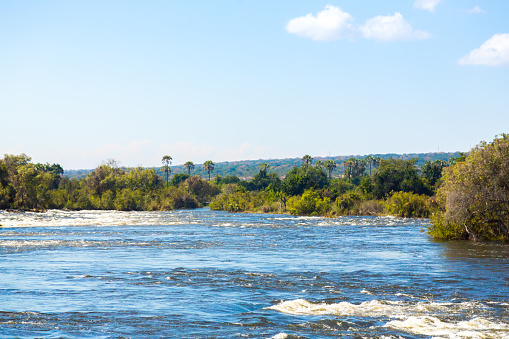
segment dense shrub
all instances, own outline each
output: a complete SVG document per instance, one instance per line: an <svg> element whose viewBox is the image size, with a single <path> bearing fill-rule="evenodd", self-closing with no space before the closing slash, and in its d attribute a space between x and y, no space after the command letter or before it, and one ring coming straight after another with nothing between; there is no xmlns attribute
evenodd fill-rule
<svg viewBox="0 0 509 339"><path fill-rule="evenodd" d="M356 205L360 204L361 200L361 195L355 192L351 191L338 197L335 202L335 206L334 210L337 214L342 215L355 215L354 208Z"/></svg>
<svg viewBox="0 0 509 339"><path fill-rule="evenodd" d="M474 240L483 239L509 241L509 135L504 134L490 143L484 142L474 148L464 162L458 162L453 166L444 169L443 183L438 191L438 198L443 209L432 218L432 225L428 231L434 238L455 239L461 239L470 238Z"/></svg>
<svg viewBox="0 0 509 339"><path fill-rule="evenodd" d="M420 195L408 192L395 192L386 202L385 206L387 213L395 216L402 217L413 217L426 218L430 216L430 209L428 205L429 197L425 195Z"/></svg>
<svg viewBox="0 0 509 339"><path fill-rule="evenodd" d="M310 215L314 216L321 215L325 215L329 214L331 210L331 206L330 199L326 197L322 199L320 195L316 191L308 190L301 196L295 196L290 198L287 203L287 208L290 213L296 215Z"/></svg>

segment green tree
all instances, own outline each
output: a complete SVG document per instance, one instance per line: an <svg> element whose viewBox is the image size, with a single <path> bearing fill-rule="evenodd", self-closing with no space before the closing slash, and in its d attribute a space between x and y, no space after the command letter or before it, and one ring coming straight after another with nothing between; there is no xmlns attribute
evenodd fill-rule
<svg viewBox="0 0 509 339"><path fill-rule="evenodd" d="M369 168L369 174L371 177L372 173L372 167L374 166L375 162L376 161L374 156L370 155L364 159L366 163L366 164Z"/></svg>
<svg viewBox="0 0 509 339"><path fill-rule="evenodd" d="M460 152L459 155L459 157L451 157L448 162L449 165L454 165L458 162L463 162L465 161L468 154L463 152Z"/></svg>
<svg viewBox="0 0 509 339"><path fill-rule="evenodd" d="M427 179L430 184L430 185L434 186L437 181L441 178L442 172L445 167L449 166L448 162L442 160L436 159L438 160L431 161L429 160L425 162L421 169L422 175Z"/></svg>
<svg viewBox="0 0 509 339"><path fill-rule="evenodd" d="M201 177L197 175L189 178L182 184L187 190L191 194L196 197L199 202L202 203L210 202L214 196L220 193L220 189L215 185L201 178Z"/></svg>
<svg viewBox="0 0 509 339"><path fill-rule="evenodd" d="M345 174L348 178L349 182L352 182L357 185L360 181L360 177L365 174L364 173L366 168L366 163L363 159L359 159L351 157L347 162L346 160L345 169Z"/></svg>
<svg viewBox="0 0 509 339"><path fill-rule="evenodd" d="M382 160L382 158L380 157L374 157L373 161L372 159L373 167L374 167L378 168Z"/></svg>
<svg viewBox="0 0 509 339"><path fill-rule="evenodd" d="M344 175L347 179L348 177L348 182L351 183L352 175L352 169L353 163L350 158L350 160L348 160L343 162L344 168Z"/></svg>
<svg viewBox="0 0 509 339"><path fill-rule="evenodd" d="M380 199L385 197L393 192L403 191L406 192L412 192L418 194L430 194L431 190L425 184L422 180L415 165L418 159L407 160L395 159L382 160L378 169L373 178L373 192L376 198Z"/></svg>
<svg viewBox="0 0 509 339"><path fill-rule="evenodd" d="M322 199L318 193L312 190L306 190L302 196L294 196L289 199L287 204L288 210L291 214L298 215L325 215L329 213L331 209L331 203L330 198L324 198Z"/></svg>
<svg viewBox="0 0 509 339"><path fill-rule="evenodd" d="M281 189L285 194L289 196L302 195L305 190L313 189L317 190L321 189L326 186L328 182L326 173L322 169L311 166L303 166L301 167L295 167L289 172L281 183Z"/></svg>
<svg viewBox="0 0 509 339"><path fill-rule="evenodd" d="M301 159L304 165L305 164L307 166L311 165L313 161L313 159L310 155L306 155Z"/></svg>
<svg viewBox="0 0 509 339"><path fill-rule="evenodd" d="M194 171L195 166L193 162L191 161L187 161L184 165L184 166L186 169L188 173L189 176L190 174L190 173L193 169Z"/></svg>
<svg viewBox="0 0 509 339"><path fill-rule="evenodd" d="M215 166L214 162L210 161L212 160L206 160L202 166L205 171L208 172L209 180L210 182L210 176L212 171L214 170Z"/></svg>
<svg viewBox="0 0 509 339"><path fill-rule="evenodd" d="M331 174L337 166L337 163L334 161L329 159L325 161L324 166L327 170L328 171L329 179L331 179Z"/></svg>
<svg viewBox="0 0 509 339"><path fill-rule="evenodd" d="M320 160L318 160L317 162L316 160L315 167L317 167L323 169L324 167L324 161Z"/></svg>
<svg viewBox="0 0 509 339"><path fill-rule="evenodd" d="M178 173L173 176L171 180L171 185L174 186L179 186L179 184L183 182L189 178L191 177L187 174L183 173Z"/></svg>
<svg viewBox="0 0 509 339"><path fill-rule="evenodd" d="M16 174L13 179L13 185L16 191L14 203L15 208L24 209L32 209L40 206L38 205L37 196L38 174L37 170L33 164L28 163L18 167Z"/></svg>
<svg viewBox="0 0 509 339"><path fill-rule="evenodd" d="M268 169L271 166L267 163L264 163L260 164L260 172L264 172L266 173Z"/></svg>
<svg viewBox="0 0 509 339"><path fill-rule="evenodd" d="M436 238L455 239L464 239L469 238L473 240L482 239L509 241L509 135L504 134L497 137L490 143L482 142L472 150L469 156L462 162L458 162L453 166L444 169L443 183L438 191L438 197L443 209L432 218L432 225L429 230L431 235Z"/></svg>
<svg viewBox="0 0 509 339"><path fill-rule="evenodd" d="M171 170L170 166L172 161L172 157L168 155L164 155L162 159L163 166L162 168L164 175L165 173L166 181L166 187L168 187L169 176L171 172Z"/></svg>

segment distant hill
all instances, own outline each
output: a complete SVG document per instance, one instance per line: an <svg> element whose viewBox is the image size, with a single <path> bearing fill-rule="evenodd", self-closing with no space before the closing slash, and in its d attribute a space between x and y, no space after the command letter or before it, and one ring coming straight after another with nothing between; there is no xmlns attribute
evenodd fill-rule
<svg viewBox="0 0 509 339"><path fill-rule="evenodd" d="M274 172L281 177L286 175L292 168L302 164L301 158L289 158L285 159L274 159L246 160L230 162L217 162L211 176L219 175L223 177L230 175L238 176L242 179L249 179L259 172L261 163L269 163L268 173ZM388 159L390 158L407 160L418 158L417 166L421 167L427 160L442 160L446 161L453 157L459 157L459 152L438 152L434 153L389 154L370 154L373 156ZM344 171L343 161L353 158L363 159L367 156L353 155L346 156L320 157L315 157L313 162L320 160L324 161L330 159L340 164L333 173L333 177L338 177L342 175ZM82 178L92 171L92 169L80 169L78 170L65 170L64 175L71 178ZM208 174L201 168L202 164L195 164L195 169L189 174L194 175L199 175L204 178L208 178ZM184 165L171 166L172 174L187 173ZM160 168L154 168L158 173L162 175Z"/></svg>

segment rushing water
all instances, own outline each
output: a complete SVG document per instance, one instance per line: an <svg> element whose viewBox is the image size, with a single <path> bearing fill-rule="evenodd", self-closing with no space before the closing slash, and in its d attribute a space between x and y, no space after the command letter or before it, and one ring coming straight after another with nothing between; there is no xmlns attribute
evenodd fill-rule
<svg viewBox="0 0 509 339"><path fill-rule="evenodd" d="M202 209L193 211L159 212L82 212L49 211L45 213L9 213L0 211L0 296L0 338L145 338L160 337L183 338L428 338L509 338L509 246L502 244L476 244L461 242L435 242L424 233L428 221L385 217L344 217L333 219L255 214L230 214Z"/></svg>

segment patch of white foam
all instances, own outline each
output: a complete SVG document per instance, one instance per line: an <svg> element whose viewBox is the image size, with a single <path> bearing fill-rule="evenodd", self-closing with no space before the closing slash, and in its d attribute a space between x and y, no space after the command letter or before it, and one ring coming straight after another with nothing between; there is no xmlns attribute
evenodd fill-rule
<svg viewBox="0 0 509 339"><path fill-rule="evenodd" d="M74 241L52 240L10 240L8 241L0 241L0 247L20 248L27 247L56 247L60 246L77 247L88 247L105 245L108 244L104 242L90 241Z"/></svg>
<svg viewBox="0 0 509 339"><path fill-rule="evenodd" d="M347 302L342 302L334 304L318 303L313 303L303 299L296 299L298 300L285 301L268 308L274 310L284 313L296 315L331 315L350 316L373 317L385 317L403 319L411 315L426 315L433 314L437 312L466 311L480 306L472 302L457 303L447 303L419 302L411 304L399 301L383 301L375 300L363 302L359 304L354 304Z"/></svg>
<svg viewBox="0 0 509 339"><path fill-rule="evenodd" d="M509 339L509 322L496 322L483 317L483 305L476 302L448 303L424 302L382 301L375 300L354 304L347 302L342 302L334 304L318 303L313 303L303 299L285 301L267 308L281 312L294 315L308 315L312 316L325 315L383 318L394 318L383 326L406 332L421 335L428 335L437 338L484 338L488 339L501 338ZM472 315L474 311L479 315L471 319L463 321L443 320L446 316L449 320L452 316L463 315Z"/></svg>
<svg viewBox="0 0 509 339"><path fill-rule="evenodd" d="M141 212L107 211L93 211L87 210L77 211L55 210L49 210L42 213L29 212L19 213L0 211L0 223L4 228L17 227L35 227L68 226L112 226L131 225L135 226L142 225L174 225L194 223L174 212L149 212L145 211Z"/></svg>
<svg viewBox="0 0 509 339"><path fill-rule="evenodd" d="M509 338L509 324L499 323L492 322L486 319L478 317L467 321L463 321L455 323L443 321L433 316L412 316L405 320L392 320L383 326L388 327L416 334L429 335L442 338Z"/></svg>
<svg viewBox="0 0 509 339"><path fill-rule="evenodd" d="M280 333L276 335L268 339L287 339L289 337L288 334L284 333Z"/></svg>

